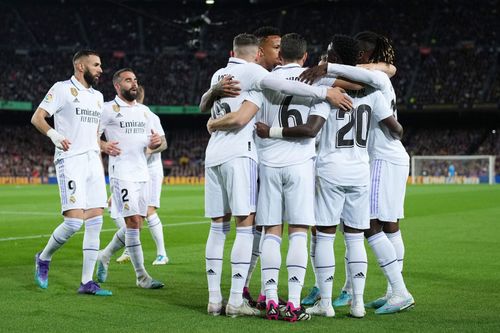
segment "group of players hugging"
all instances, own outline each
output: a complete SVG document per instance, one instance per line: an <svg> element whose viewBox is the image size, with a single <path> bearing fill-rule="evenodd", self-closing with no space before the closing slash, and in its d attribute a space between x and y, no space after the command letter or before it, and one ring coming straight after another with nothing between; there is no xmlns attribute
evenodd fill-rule
<svg viewBox="0 0 500 333"><path fill-rule="evenodd" d="M334 35L318 65L308 69L303 67L307 57L307 42L300 34L290 33L282 36L274 27L263 27L251 34L239 34L234 38L232 53L226 66L213 74L210 89L203 95L200 105L201 112L212 112L206 127L211 135L206 151L205 170L205 213L212 221L206 247L206 269L209 297L207 312L212 315L243 316L263 316L270 320L301 321L317 316L335 317L335 307L350 305L350 317L361 318L366 315L365 308L374 308L376 314L389 314L412 308L415 301L407 289L402 274L404 246L399 228L399 219L403 218L403 207L409 168L409 157L400 141L404 130L397 120L396 97L390 79L395 73L393 48L387 38L373 32L360 32L356 36ZM366 304L363 297L367 272L367 255L364 243L366 237L388 282L386 295ZM332 301L332 290L335 268L334 243L337 227L343 232L345 243L345 283L340 295ZM231 253L231 287L228 301L224 300L220 288L224 245L232 217L236 223L236 235ZM288 248L286 263L288 275L288 297L286 301L278 297L282 234L285 220L288 227ZM310 228L310 256L316 283L308 296L300 300L308 259L308 232ZM261 289L257 300L251 298L249 284L259 256L261 263Z"/></svg>

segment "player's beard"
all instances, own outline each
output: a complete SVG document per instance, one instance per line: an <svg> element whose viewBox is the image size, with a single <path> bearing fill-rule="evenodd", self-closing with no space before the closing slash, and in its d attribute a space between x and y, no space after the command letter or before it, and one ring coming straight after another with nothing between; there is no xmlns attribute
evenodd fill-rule
<svg viewBox="0 0 500 333"><path fill-rule="evenodd" d="M88 69L85 69L84 73L83 75L84 79L89 86L94 86L98 84L99 79L97 76L93 76Z"/></svg>
<svg viewBox="0 0 500 333"><path fill-rule="evenodd" d="M122 96L128 101L131 102L135 100L137 96L137 90L133 91L131 89L129 90L122 89L121 94L122 92Z"/></svg>

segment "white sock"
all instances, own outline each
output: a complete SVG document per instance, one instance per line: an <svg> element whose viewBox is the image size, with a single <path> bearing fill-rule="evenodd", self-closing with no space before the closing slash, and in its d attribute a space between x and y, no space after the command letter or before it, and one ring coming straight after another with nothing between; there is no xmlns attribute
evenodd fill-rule
<svg viewBox="0 0 500 333"><path fill-rule="evenodd" d="M397 259L395 250L391 243L383 232L380 232L368 238L368 243L374 252L377 259L378 263L391 286L392 291L396 292L401 295L405 295L407 292L406 288Z"/></svg>
<svg viewBox="0 0 500 333"><path fill-rule="evenodd" d="M226 236L230 229L230 223L226 222L220 223L212 222L206 245L206 268L209 296L209 303L218 303L222 302L222 296L220 286L222 270L224 247Z"/></svg>
<svg viewBox="0 0 500 333"><path fill-rule="evenodd" d="M289 245L286 263L288 272L288 301L293 303L295 308L300 307L300 303L301 293L304 282L308 259L307 246L307 232L295 232L289 235Z"/></svg>
<svg viewBox="0 0 500 333"><path fill-rule="evenodd" d="M102 250L101 255L103 260L105 261L109 261L109 260L112 256L112 255L125 246L125 237L126 227L122 227L115 233L112 239L106 247Z"/></svg>
<svg viewBox="0 0 500 333"><path fill-rule="evenodd" d="M85 230L83 242L83 255L82 278L82 283L84 284L92 280L96 261L97 260L100 243L100 239L99 237L103 222L103 216L97 216L92 218L85 221Z"/></svg>
<svg viewBox="0 0 500 333"><path fill-rule="evenodd" d="M315 262L315 258L317 245L317 236L311 233L310 242L310 259L313 272L315 281L314 286L318 288L319 288L318 281L317 271Z"/></svg>
<svg viewBox="0 0 500 333"><path fill-rule="evenodd" d="M252 254L248 272L244 287L248 288L251 280L252 275L254 271L258 260L260 256L260 247L261 237L262 233L253 227L254 234L253 235Z"/></svg>
<svg viewBox="0 0 500 333"><path fill-rule="evenodd" d="M398 229L398 231L394 233L386 233L386 235L389 240L393 246L395 250L401 272L403 272L403 268L405 249L401 233ZM387 289L386 294L389 295L393 292L392 291L391 285L389 282L387 285Z"/></svg>
<svg viewBox="0 0 500 333"><path fill-rule="evenodd" d="M401 233L398 229L398 231L394 233L385 233L387 237L393 246L395 250L398 262L399 262L400 268L402 272L403 270L403 266L405 250L404 244Z"/></svg>
<svg viewBox="0 0 500 333"><path fill-rule="evenodd" d="M345 254L344 258L345 274L345 280L344 285L342 289L342 291L344 291L350 294L352 294L352 285L350 276L350 271L348 263L348 250L347 243L345 240L345 234L344 234Z"/></svg>
<svg viewBox="0 0 500 333"><path fill-rule="evenodd" d="M367 271L367 256L364 244L364 233L346 233L345 234L346 245L348 250L348 262L353 293L353 305L358 304L364 304L363 297L365 287Z"/></svg>
<svg viewBox="0 0 500 333"><path fill-rule="evenodd" d="M126 227L125 219L122 217L118 217L114 219L113 220L116 225L118 229L125 227Z"/></svg>
<svg viewBox="0 0 500 333"><path fill-rule="evenodd" d="M228 303L233 306L238 307L242 304L243 300L242 294L252 257L253 236L252 226L246 227L236 227L236 235L231 254L231 261L232 273L230 297L229 298Z"/></svg>
<svg viewBox="0 0 500 333"><path fill-rule="evenodd" d="M328 306L331 302L335 268L334 245L335 234L322 233L317 231L316 238L316 248L317 254L315 258L316 271L316 275L318 279L321 298L321 304L323 307Z"/></svg>
<svg viewBox="0 0 500 333"><path fill-rule="evenodd" d="M140 239L140 229L133 229L127 227L125 235L125 243L129 253L130 257L132 263L138 280L144 278L145 276L149 276L144 266L144 260L142 247Z"/></svg>
<svg viewBox="0 0 500 333"><path fill-rule="evenodd" d="M69 218L65 217L63 222L54 230L45 247L41 253L39 257L41 260L50 261L54 253L63 245L67 242L70 237L80 229L83 223L83 219Z"/></svg>
<svg viewBox="0 0 500 333"><path fill-rule="evenodd" d="M157 256L161 255L162 256L166 256L166 253L164 241L163 228L162 223L158 215L158 214L155 213L147 217L148 226L151 233L153 239L156 245L157 251Z"/></svg>
<svg viewBox="0 0 500 333"><path fill-rule="evenodd" d="M265 282L263 277L262 268L262 261L261 263L261 280L260 278L261 287L260 291L259 296L261 295L265 296ZM259 245L259 252L262 253L262 248L264 240L265 233L265 229L263 227L261 237Z"/></svg>
<svg viewBox="0 0 500 333"><path fill-rule="evenodd" d="M281 254L280 250L281 244L281 237L270 234L266 234L263 241L261 255L262 278L264 282L265 294L267 304L271 300L275 301L278 305L278 288L279 272L281 264Z"/></svg>

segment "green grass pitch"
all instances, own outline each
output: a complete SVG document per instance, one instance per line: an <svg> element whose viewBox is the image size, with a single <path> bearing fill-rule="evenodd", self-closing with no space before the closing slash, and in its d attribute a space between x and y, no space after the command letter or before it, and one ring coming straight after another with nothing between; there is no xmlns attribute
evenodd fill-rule
<svg viewBox="0 0 500 333"><path fill-rule="evenodd" d="M406 247L405 272L406 283L416 300L416 307L411 311L385 316L376 316L371 309L363 320L347 318L347 308L338 309L336 318L331 319L315 317L310 321L301 323L271 322L258 318L239 318L211 317L206 314L207 293L204 266L204 249L209 227L207 219L203 218L203 188L195 186L165 186L159 214L165 226L165 238L171 263L166 266L150 266L155 254L153 242L146 227L141 237L144 250L146 266L152 276L167 283L162 290L144 290L136 287L131 264L120 265L111 263L108 281L103 286L112 290L115 296L104 298L76 294L81 272L82 233L75 235L54 257L50 272L49 289L44 291L37 288L33 281L33 255L44 246L49 235L60 222L58 192L56 186L40 186L0 186L0 332L257 332L278 331L297 332L398 331L433 332L478 331L500 332L500 186L477 185L409 186L406 201L406 216L402 228ZM385 281L369 248L369 268L365 296L365 300L370 300L382 294L385 289ZM335 243L337 264L334 294L338 293L344 281L343 240L339 234ZM113 234L114 224L106 214L100 246L107 244ZM229 292L230 268L227 260L224 267L223 290L227 296ZM257 268L251 287L254 297L258 293L260 273ZM286 269L281 269L280 294L286 296ZM234 234L234 226L226 243L226 258L228 258ZM308 270L303 296L312 285L312 273Z"/></svg>

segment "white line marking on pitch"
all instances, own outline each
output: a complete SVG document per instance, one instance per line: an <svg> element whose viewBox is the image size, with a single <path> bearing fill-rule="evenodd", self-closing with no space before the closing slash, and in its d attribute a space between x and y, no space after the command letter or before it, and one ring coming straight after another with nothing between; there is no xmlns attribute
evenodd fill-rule
<svg viewBox="0 0 500 333"><path fill-rule="evenodd" d="M51 234L44 234L42 235L34 235L28 236L14 237L0 238L0 242L12 241L21 240L33 239L42 238L47 238L51 236ZM195 221L191 222L179 223L169 224L163 225L164 228L171 227L178 227L194 225L208 224L211 221ZM115 228L111 229L102 229L101 232L115 232L118 230ZM81 231L80 231L75 234L82 234L85 232Z"/></svg>

